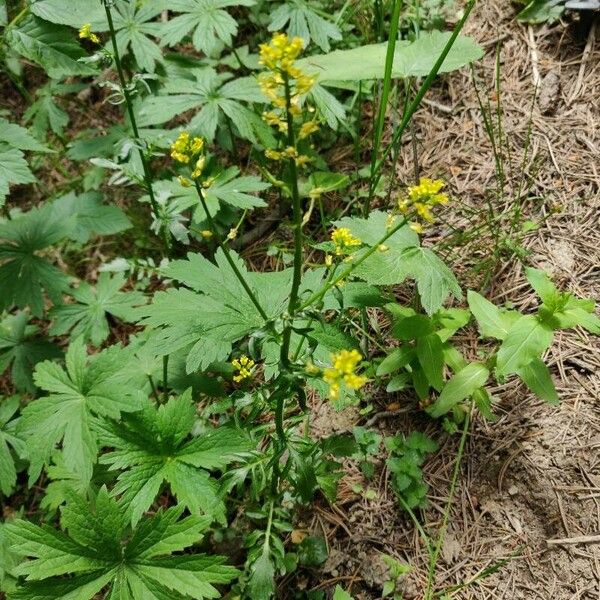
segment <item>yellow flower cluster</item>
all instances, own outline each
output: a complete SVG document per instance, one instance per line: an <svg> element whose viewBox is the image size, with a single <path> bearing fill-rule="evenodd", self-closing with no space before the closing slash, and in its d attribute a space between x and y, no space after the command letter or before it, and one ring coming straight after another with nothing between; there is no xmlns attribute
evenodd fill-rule
<svg viewBox="0 0 600 600"><path fill-rule="evenodd" d="M91 31L91 24L86 22L79 30L79 39L89 39L92 43L99 44L100 40L98 36Z"/></svg>
<svg viewBox="0 0 600 600"><path fill-rule="evenodd" d="M306 74L294 64L304 45L303 39L297 37L290 39L285 33L275 33L270 43L260 45L260 63L267 69L259 77L259 85L263 93L267 97L273 108L262 115L264 121L271 126L276 127L280 133L288 133L288 112L293 118L302 115L301 97L309 92L315 83L315 77ZM304 122L300 127L298 133L298 140L305 139L318 130L320 126L315 119ZM306 164L310 160L305 156L291 156L287 148L282 154L272 150L267 151L266 156L275 160L280 160L284 158L295 158L298 165Z"/></svg>
<svg viewBox="0 0 600 600"><path fill-rule="evenodd" d="M329 385L329 394L331 399L338 399L342 383L348 388L353 390L357 390L364 386L368 380L365 376L357 375L355 371L362 359L361 354L356 350L343 350L337 353L331 355L332 367L328 368L323 371L323 380Z"/></svg>
<svg viewBox="0 0 600 600"><path fill-rule="evenodd" d="M184 164L188 164L193 161L195 165L190 176L194 179L198 179L202 174L206 162L206 158L202 153L204 149L205 145L204 139L200 137L193 137L192 139L187 131L183 131L171 145L171 157L175 160ZM189 187L193 183L187 178L180 176L179 181L183 187Z"/></svg>
<svg viewBox="0 0 600 600"><path fill-rule="evenodd" d="M434 180L427 178L421 178L418 185L408 187L408 196L398 201L398 208L402 214L407 214L412 208L422 221L430 223L434 221L434 217L431 208L440 204L446 204L449 196L441 191L445 184L440 180ZM422 232L423 228L420 223L414 223L410 226L417 232Z"/></svg>
<svg viewBox="0 0 600 600"><path fill-rule="evenodd" d="M256 363L243 354L239 359L234 359L231 363L234 368L238 373L232 377L235 382L240 382L251 377L252 375L252 369Z"/></svg>
<svg viewBox="0 0 600 600"><path fill-rule="evenodd" d="M288 159L293 158L297 166L303 166L310 161L310 157L298 153L295 147L289 146L284 149L280 151L269 149L265 150L265 156L270 159L276 161Z"/></svg>
<svg viewBox="0 0 600 600"><path fill-rule="evenodd" d="M352 235L349 229L342 227L334 230L331 235L331 239L335 246L335 254L339 256L349 254L352 250L352 249L362 245L362 241Z"/></svg>

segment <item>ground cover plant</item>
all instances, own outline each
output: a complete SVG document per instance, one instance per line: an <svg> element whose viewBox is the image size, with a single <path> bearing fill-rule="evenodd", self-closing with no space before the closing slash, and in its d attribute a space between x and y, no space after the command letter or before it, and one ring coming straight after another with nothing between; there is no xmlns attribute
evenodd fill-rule
<svg viewBox="0 0 600 600"><path fill-rule="evenodd" d="M463 462L476 422L500 430L498 388L518 384L550 406L561 402L548 356L565 335L598 336L600 331L594 300L533 264L525 248L527 233L539 230L559 209L531 211L530 126L520 163L510 153L502 119L501 60L497 49L494 95L482 89L476 68L486 49L465 31L477 2L348 2L231 0L40 0L1 5L3 78L10 107L0 115L0 457L0 592L10 599L337 598L386 597L453 598L476 587L522 553L521 547L450 585L438 582ZM494 179L482 205L467 213L473 230L440 232L463 201L442 164L425 169L415 118L445 76L459 70L470 75L495 162ZM410 559L385 546L377 553L384 575L366 591L350 576L325 577L322 570L332 555L328 537L306 525L306 514L338 505L352 468L361 474L351 493L372 502L376 478L383 477L394 496L394 509L417 536L427 569L412 597L404 582L414 569ZM506 265L523 270L531 301L527 306L489 300L490 287ZM442 445L455 445L450 478L441 500L423 471ZM492 243L467 273L451 257L485 234ZM319 428L320 410L332 416L353 409L360 424L342 431ZM379 429L376 424L409 408L416 414L409 430ZM428 520L433 495L441 517Z"/></svg>

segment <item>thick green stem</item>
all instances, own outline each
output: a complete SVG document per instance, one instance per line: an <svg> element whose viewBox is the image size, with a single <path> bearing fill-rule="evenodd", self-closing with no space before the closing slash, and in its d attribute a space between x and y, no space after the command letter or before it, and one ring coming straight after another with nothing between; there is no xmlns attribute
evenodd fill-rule
<svg viewBox="0 0 600 600"><path fill-rule="evenodd" d="M160 217L158 204L154 192L152 184L152 177L145 153L141 146L143 142L140 137L136 119L130 94L128 89L116 40L116 35L109 0L104 0L104 5L108 23L113 51L114 58L120 84L127 109L130 122L144 174L144 182L150 201L152 209L156 218ZM166 249L170 249L170 241L168 229L166 227L162 230Z"/></svg>
<svg viewBox="0 0 600 600"><path fill-rule="evenodd" d="M289 164L293 210L294 246L293 275L287 311L291 321L284 326L280 358L282 365L287 366L289 362L289 352L292 329L291 320L297 308L298 296L302 274L303 248L302 219L302 209L298 186L298 175L295 157L291 156L289 160ZM294 129L293 116L290 110L291 106L291 95L288 75L283 73L286 104L287 134L287 143L290 148L296 148L296 142Z"/></svg>
<svg viewBox="0 0 600 600"><path fill-rule="evenodd" d="M219 247L223 252L226 259L237 278L262 318L268 323L269 318L259 302L255 294L246 281L244 277L238 268L230 253L229 249L223 241L215 224L214 220L210 214L201 188L197 180L195 180L195 185L199 199L206 216L210 228L216 240Z"/></svg>

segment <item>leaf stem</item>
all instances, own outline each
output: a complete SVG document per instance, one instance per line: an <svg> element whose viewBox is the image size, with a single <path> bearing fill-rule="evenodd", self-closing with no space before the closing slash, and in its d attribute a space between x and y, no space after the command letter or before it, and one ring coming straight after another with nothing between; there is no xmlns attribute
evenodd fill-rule
<svg viewBox="0 0 600 600"><path fill-rule="evenodd" d="M194 180L196 190L210 228L216 240L219 247L223 252L227 261L231 267L236 277L242 286L262 318L265 322L269 322L269 318L259 302L254 292L250 287L235 263L232 257L229 249L223 241L220 235L213 218L210 214L201 188L197 180Z"/></svg>
<svg viewBox="0 0 600 600"><path fill-rule="evenodd" d="M114 58L120 84L127 109L131 127L135 138L137 148L144 174L144 182L155 217L159 220L159 207L154 192L152 184L152 176L145 153L142 147L143 140L140 137L136 119L130 94L128 89L116 40L116 32L114 26L109 0L103 0L109 28ZM163 236L166 249L170 249L170 241L168 229L164 226L163 231Z"/></svg>

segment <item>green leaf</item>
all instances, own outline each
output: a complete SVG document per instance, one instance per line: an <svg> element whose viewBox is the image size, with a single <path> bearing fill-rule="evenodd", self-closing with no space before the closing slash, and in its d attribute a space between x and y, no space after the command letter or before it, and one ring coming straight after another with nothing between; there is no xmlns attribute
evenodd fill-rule
<svg viewBox="0 0 600 600"><path fill-rule="evenodd" d="M514 324L513 324L499 349L497 357L497 375L503 376L518 372L520 368L528 364L534 359L540 357L545 350L553 343L553 331L535 316L531 315L521 316Z"/></svg>
<svg viewBox="0 0 600 600"><path fill-rule="evenodd" d="M489 369L480 363L470 363L454 375L446 384L435 402L427 411L433 417L439 417L449 412L459 403L472 396L474 392L485 384L490 374Z"/></svg>
<svg viewBox="0 0 600 600"><path fill-rule="evenodd" d="M251 6L255 4L254 0L172 0L167 4L170 11L184 13L171 19L159 30L163 45L175 46L185 37L192 33L192 41L196 49L212 57L224 46L230 47L238 30L237 21L224 8L239 6Z"/></svg>
<svg viewBox="0 0 600 600"><path fill-rule="evenodd" d="M19 184L34 183L36 179L30 170L22 151L11 147L4 143L0 143L0 209L5 203L5 199L9 192L9 184Z"/></svg>
<svg viewBox="0 0 600 600"><path fill-rule="evenodd" d="M95 433L92 424L96 416L119 417L121 413L138 410L142 407L143 393L136 390L128 391L112 380L121 368L127 351L116 345L98 354L88 357L83 340L77 340L70 345L66 355L66 371L55 363L47 361L37 364L33 379L37 386L50 394L33 401L25 408L18 428L26 440L30 463L29 472L30 482L35 481L57 445L61 442L65 466L89 481L98 451Z"/></svg>
<svg viewBox="0 0 600 600"><path fill-rule="evenodd" d="M541 23L546 22L551 23L558 20L564 11L564 6L562 2L554 2L550 0L531 0L527 5L517 16L518 21L533 23Z"/></svg>
<svg viewBox="0 0 600 600"><path fill-rule="evenodd" d="M250 577L248 583L248 589L250 596L253 600L268 600L272 597L275 590L275 585L274 580L275 572L274 567L269 554L268 547L266 547L261 554L258 559L254 562L250 568Z"/></svg>
<svg viewBox="0 0 600 600"><path fill-rule="evenodd" d="M6 32L6 42L13 50L26 58L39 64L51 78L58 79L75 75L92 75L96 73L96 69L78 60L86 56L86 52L78 42L76 33L70 28L46 22L34 16L29 16L19 22L17 27L8 28Z"/></svg>
<svg viewBox="0 0 600 600"><path fill-rule="evenodd" d="M320 16L306 3L301 0L298 0L294 3L285 3L281 5L270 14L269 32L283 31L287 23L287 36L302 38L307 46L313 40L324 52L329 52L330 48L329 39L337 41L343 39L340 29L334 24Z"/></svg>
<svg viewBox="0 0 600 600"><path fill-rule="evenodd" d="M21 312L14 315L9 315L0 322L0 375L11 367L11 378L13 383L18 390L34 393L36 389L34 385L32 375L35 365L44 360L62 357L62 353L59 348L42 337L38 326L28 324L29 319L26 313Z"/></svg>
<svg viewBox="0 0 600 600"><path fill-rule="evenodd" d="M310 73L317 75L319 82L324 83L370 79L382 79L384 75L387 46L386 42L358 47L348 50L337 50L324 55L312 56L298 61L298 66ZM401 42L397 43L392 74L392 78L419 77L428 75L451 37L451 32L425 32L414 42ZM483 57L483 49L471 38L459 35L440 69L440 73L452 71ZM352 69L348 69L348 65L352 65Z"/></svg>
<svg viewBox="0 0 600 600"><path fill-rule="evenodd" d="M538 269L528 267L525 269L527 280L544 303L553 304L560 296L554 284L546 272Z"/></svg>
<svg viewBox="0 0 600 600"><path fill-rule="evenodd" d="M73 240L82 244L88 242L93 235L111 235L125 230L131 227L131 222L120 208L113 204L106 205L102 203L101 195L95 192L84 193L77 196L73 191L54 200L50 206L52 217L58 220L74 219L74 227L68 236Z"/></svg>
<svg viewBox="0 0 600 600"><path fill-rule="evenodd" d="M191 70L192 79L175 79L167 81L158 96L148 96L141 104L138 114L138 122L140 126L157 125L168 121L186 111L200 109L190 120L188 128L210 141L214 139L218 126L227 119L231 121L241 137L257 143L257 132L269 129L260 117L241 102L265 104L266 99L260 90L256 78L242 77L227 81L232 76L227 73L217 73L214 69L208 68Z"/></svg>
<svg viewBox="0 0 600 600"><path fill-rule="evenodd" d="M24 128L16 124L8 122L6 119L0 118L0 141L20 150L26 150L42 152L50 152L51 150L37 140Z"/></svg>
<svg viewBox="0 0 600 600"><path fill-rule="evenodd" d="M73 227L73 219L61 220L52 216L46 204L43 208L33 209L17 218L0 224L0 312L15 305L20 308L29 306L34 316L42 316L44 308L44 289L55 303L62 301L62 291L67 287L68 277L36 253L41 251L69 235Z"/></svg>
<svg viewBox="0 0 600 600"><path fill-rule="evenodd" d="M428 314L432 315L441 309L444 301L451 295L460 300L462 296L461 288L454 274L440 258L431 250L427 248L414 247L408 248L402 253L402 257L405 262L405 268L408 275L416 280L422 306Z"/></svg>
<svg viewBox="0 0 600 600"><path fill-rule="evenodd" d="M191 516L181 519L182 507L173 507L145 519L132 529L127 526L125 507L109 497L104 486L99 492L93 507L72 491L68 495L67 505L62 509L61 523L62 531L57 531L48 526L39 526L23 520L16 520L6 524L5 529L12 551L31 560L23 560L15 570L15 574L25 576L11 597L20 600L90 600L105 589L107 598L122 600L179 600L215 598L220 595L214 586L231 582L238 573L236 569L224 565L224 557L201 554L175 554L199 542L210 521L204 518Z"/></svg>
<svg viewBox="0 0 600 600"><path fill-rule="evenodd" d="M134 320L133 307L145 304L146 300L142 292L119 292L126 282L125 277L119 274L113 277L108 273L100 273L96 289L85 282L81 282L78 288L72 290L70 294L77 302L54 307L50 312L50 317L55 320L49 331L53 335L62 335L70 331L71 339L81 337L86 341L91 341L95 346L99 346L108 336L110 331L107 314L127 322Z"/></svg>
<svg viewBox="0 0 600 600"><path fill-rule="evenodd" d="M336 585L336 587L334 591L333 600L353 600L353 598L349 593L345 591L338 585Z"/></svg>
<svg viewBox="0 0 600 600"><path fill-rule="evenodd" d="M78 29L86 23L90 23L93 31L106 31L108 28L104 6L93 0L70 0L68 10L65 10L64 0L38 0L37 2L33 2L30 7L31 12L44 20L63 25L68 25Z"/></svg>
<svg viewBox="0 0 600 600"><path fill-rule="evenodd" d="M444 359L442 342L436 332L417 339L417 344L416 351L418 359L430 385L440 392L443 386L443 375Z"/></svg>
<svg viewBox="0 0 600 600"><path fill-rule="evenodd" d="M505 339L511 327L521 316L517 311L508 311L500 309L476 292L469 290L467 293L467 298L470 309L478 323L480 332L483 337L489 337L501 340Z"/></svg>
<svg viewBox="0 0 600 600"><path fill-rule="evenodd" d="M376 374L378 376L384 376L395 372L408 364L414 358L414 350L407 346L403 346L392 351L380 364L377 369Z"/></svg>
<svg viewBox="0 0 600 600"><path fill-rule="evenodd" d="M221 469L231 462L241 459L252 447L240 432L223 426L215 430L209 430L196 437L191 436L195 423L195 405L192 401L191 389L179 397L170 399L166 404L156 407L148 401L140 413L126 416L121 422L110 422L103 425L100 436L103 444L114 449L101 457L100 462L120 471L113 494L121 494L128 508L134 526L154 501L163 483L167 482L181 505L186 507L194 514L205 514L224 520L224 508L222 502L217 496L216 480L210 476L209 469Z"/></svg>
<svg viewBox="0 0 600 600"><path fill-rule="evenodd" d="M550 373L549 369L541 359L535 358L529 363L518 369L517 373L532 392L542 399L552 404L556 404L560 401Z"/></svg>
<svg viewBox="0 0 600 600"><path fill-rule="evenodd" d="M13 490L17 480L17 472L14 457L22 457L25 449L25 444L16 434L16 426L18 420L13 418L19 409L19 398L16 396L8 398L0 398L0 493L9 496Z"/></svg>
<svg viewBox="0 0 600 600"><path fill-rule="evenodd" d="M253 176L248 176L238 177L239 171L238 167L230 167L217 175L209 187L203 190L205 199L208 203L212 202L216 203L223 202L242 209L246 209L266 206L266 202L252 194L268 189L270 184L263 182L259 177ZM205 217L203 212L196 216L197 220L204 220Z"/></svg>

